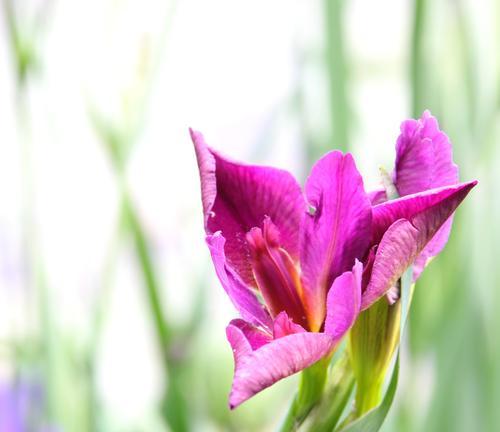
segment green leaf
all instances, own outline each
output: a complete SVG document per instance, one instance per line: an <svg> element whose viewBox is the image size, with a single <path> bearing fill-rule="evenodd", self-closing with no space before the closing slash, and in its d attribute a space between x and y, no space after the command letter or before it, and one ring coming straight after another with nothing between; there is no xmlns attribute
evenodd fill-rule
<svg viewBox="0 0 500 432"><path fill-rule="evenodd" d="M341 430L341 432L374 432L379 430L383 423L387 415L392 404L397 387L399 372L399 351L398 353L390 382L382 403L372 410L367 413L362 417L351 423Z"/></svg>

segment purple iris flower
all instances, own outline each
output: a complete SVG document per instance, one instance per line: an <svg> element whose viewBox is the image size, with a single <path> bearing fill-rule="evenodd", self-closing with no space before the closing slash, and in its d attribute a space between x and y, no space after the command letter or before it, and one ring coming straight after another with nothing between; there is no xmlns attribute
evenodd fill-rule
<svg viewBox="0 0 500 432"><path fill-rule="evenodd" d="M200 133L191 130L200 172L206 239L218 278L242 317L229 322L226 333L234 354L235 372L228 405L233 408L279 380L310 366L333 352L355 321L360 311L367 308L391 289L404 272L422 252L476 183L472 182L431 189L373 206L351 154L332 151L321 158L313 167L305 185L304 192L290 173L276 168L244 164L232 161L208 147Z"/></svg>

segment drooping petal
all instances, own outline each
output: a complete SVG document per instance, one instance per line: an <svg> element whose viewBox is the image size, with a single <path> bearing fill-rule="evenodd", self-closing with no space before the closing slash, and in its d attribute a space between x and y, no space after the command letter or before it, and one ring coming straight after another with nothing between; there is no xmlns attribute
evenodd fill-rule
<svg viewBox="0 0 500 432"><path fill-rule="evenodd" d="M235 369L232 387L229 398L229 407L233 409L257 393L278 381L312 365L330 353L335 344L334 338L324 333L311 333L307 332L291 334L274 340L254 350L242 330L238 327L231 324L226 328L226 334L233 350L235 365Z"/></svg>
<svg viewBox="0 0 500 432"><path fill-rule="evenodd" d="M366 309L391 288L413 262L449 218L471 189L478 183L474 181L459 185L441 188L424 194L410 196L383 204L374 208L374 224L384 224L392 218L400 217L388 227L380 242L376 253L369 284L363 294L362 309ZM377 207L384 209L375 218L375 211Z"/></svg>
<svg viewBox="0 0 500 432"><path fill-rule="evenodd" d="M224 249L225 239L219 231L213 235L209 235L206 240L208 245L217 275L223 287L243 319L252 323L261 325L268 328L272 328L272 321L270 316L266 309L262 306L255 294L249 287L245 285L239 277L227 264Z"/></svg>
<svg viewBox="0 0 500 432"><path fill-rule="evenodd" d="M372 244L376 244L380 242L381 238L392 223L399 219L406 219L411 221L418 214L424 213L433 215L435 222L439 221L438 228L444 223L469 192L477 183L477 180L450 186L428 190L420 193L406 196L377 205L372 208L373 219L372 220Z"/></svg>
<svg viewBox="0 0 500 432"><path fill-rule="evenodd" d="M361 284L362 280L363 266L357 259L352 271L348 271L337 277L334 281L328 293L327 300L327 315L325 321L325 333L329 334L337 341L341 339L354 323L360 311L361 299Z"/></svg>
<svg viewBox="0 0 500 432"><path fill-rule="evenodd" d="M248 249L244 236L251 228L261 226L265 216L269 216L279 229L283 246L294 259L298 258L299 231L300 221L306 209L304 198L299 185L291 174L286 171L269 167L246 165L228 160L209 148L200 133L190 130L192 140L194 144L200 172L203 205L206 233L211 234L221 230L226 240L225 251L228 263L238 273L246 284L256 285L248 259Z"/></svg>
<svg viewBox="0 0 500 432"><path fill-rule="evenodd" d="M316 331L321 327L325 316L327 291L336 277L353 266L355 259L362 259L368 247L371 227L371 207L370 202L364 190L362 179L350 154L343 155L341 152L335 151L327 154L316 163L306 183L306 196L315 213L307 215L303 220L300 243L300 258L305 301L311 330Z"/></svg>
<svg viewBox="0 0 500 432"><path fill-rule="evenodd" d="M401 124L401 133L397 140L395 169L393 173L393 180L400 196L412 194L434 188L458 183L458 166L453 162L451 144L448 137L440 130L436 118L431 115L429 111L425 111L419 120L407 120Z"/></svg>

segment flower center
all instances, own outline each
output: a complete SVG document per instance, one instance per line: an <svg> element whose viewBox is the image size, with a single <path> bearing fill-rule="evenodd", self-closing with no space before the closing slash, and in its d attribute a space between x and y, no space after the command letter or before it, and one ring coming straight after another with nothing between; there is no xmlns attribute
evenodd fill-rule
<svg viewBox="0 0 500 432"><path fill-rule="evenodd" d="M270 218L266 217L263 223L263 229L254 227L245 235L249 246L252 270L259 289L273 318L277 315L284 310L295 323L307 328L307 321L303 303L301 299L302 288L298 271L291 257L280 245L279 230L272 222Z"/></svg>

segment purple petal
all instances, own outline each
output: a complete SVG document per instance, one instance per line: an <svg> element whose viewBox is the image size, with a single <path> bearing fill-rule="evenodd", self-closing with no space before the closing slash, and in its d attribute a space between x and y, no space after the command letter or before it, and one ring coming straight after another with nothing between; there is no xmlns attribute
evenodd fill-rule
<svg viewBox="0 0 500 432"><path fill-rule="evenodd" d="M413 262L438 231L449 218L468 193L477 183L476 181L442 188L388 202L374 208L374 224L379 228L393 218L399 217L386 231L381 240L376 253L369 284L363 294L362 309L366 309L391 288ZM379 212L375 212L378 207Z"/></svg>
<svg viewBox="0 0 500 432"><path fill-rule="evenodd" d="M245 354L257 349L273 340L272 335L266 331L251 324L241 319L235 319L230 322L229 326L232 326L237 328L241 331L249 345L242 344L238 352L240 354Z"/></svg>
<svg viewBox="0 0 500 432"><path fill-rule="evenodd" d="M289 317L285 311L281 311L275 318L273 324L273 335L274 339L276 339L292 334L305 332L306 330L300 325L293 322Z"/></svg>
<svg viewBox="0 0 500 432"><path fill-rule="evenodd" d="M458 167L453 161L451 144L448 138L439 128L437 120L431 115L429 111L425 111L420 120L406 120L401 126L401 134L398 139L396 147L397 154L395 170L392 177L400 195L413 194L424 190L458 183ZM437 233L417 258L414 265L413 279L417 280L429 259L441 252L447 242L452 224L452 218L449 219Z"/></svg>
<svg viewBox="0 0 500 432"><path fill-rule="evenodd" d="M312 365L330 353L334 346L335 342L331 336L323 333L311 333L307 332L291 334L272 341L253 351L251 345L244 333L239 327L230 324L226 330L227 337L233 350L235 365L235 369L232 387L229 399L229 407L233 409L257 393L278 381Z"/></svg>
<svg viewBox="0 0 500 432"><path fill-rule="evenodd" d="M372 208L373 219L372 222L372 244L378 244L386 231L397 219L406 219L411 220L417 215L421 213L431 211L435 214L442 213L439 219L439 226L441 226L465 197L468 193L477 183L477 181L470 182L428 190L420 193L406 196L398 199L385 202ZM441 218L446 215L444 219Z"/></svg>
<svg viewBox="0 0 500 432"><path fill-rule="evenodd" d="M413 281L416 281L420 276L425 267L430 259L438 255L442 251L448 240L450 233L452 225L453 219L453 214L441 227L425 247L416 259L413 265Z"/></svg>
<svg viewBox="0 0 500 432"><path fill-rule="evenodd" d="M228 160L209 148L200 133L190 130L192 140L194 144L200 172L203 205L206 232L210 235L220 230L226 240L225 251L228 262L246 283L256 286L248 258L249 253L244 236L252 227L260 227L265 216L269 216L279 229L283 246L294 259L298 259L299 241L298 234L301 219L306 209L304 198L299 185L289 172L269 167L246 165Z"/></svg>
<svg viewBox="0 0 500 432"><path fill-rule="evenodd" d="M401 132L396 145L396 162L393 177L394 183L401 196L412 194L434 188L458 183L458 166L453 163L451 143L446 135L440 130L436 118L431 115L429 111L425 111L420 120L407 120L401 124Z"/></svg>
<svg viewBox="0 0 500 432"><path fill-rule="evenodd" d="M338 150L327 154L315 164L306 184L306 195L308 201L315 211L304 218L301 233L301 263L304 294L311 330L318 331L325 317L327 291L336 277L352 267L356 259L362 259L369 244L371 224L371 205L363 187L362 179L350 154L343 155Z"/></svg>
<svg viewBox="0 0 500 432"><path fill-rule="evenodd" d="M357 260L352 270L344 273L335 279L328 293L327 300L327 314L325 322L325 333L330 334L334 340L339 341L354 323L360 311L361 297L361 287L363 268L362 263Z"/></svg>
<svg viewBox="0 0 500 432"><path fill-rule="evenodd" d="M225 239L219 232L213 235L209 235L206 239L211 255L217 275L223 287L236 308L244 319L252 323L271 328L272 324L271 318L269 314L259 301L254 292L242 282L238 275L227 265L224 250Z"/></svg>
<svg viewBox="0 0 500 432"><path fill-rule="evenodd" d="M368 192L367 194L370 201L372 205L376 205L384 202L387 201L387 196L386 192L384 188L380 188L373 191Z"/></svg>
<svg viewBox="0 0 500 432"><path fill-rule="evenodd" d="M362 310L366 309L374 303L388 291L393 286L416 257L419 249L419 231L408 220L400 219L392 224L385 234L377 250L369 284L362 297Z"/></svg>

